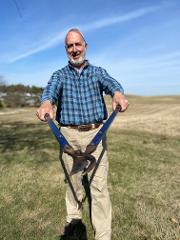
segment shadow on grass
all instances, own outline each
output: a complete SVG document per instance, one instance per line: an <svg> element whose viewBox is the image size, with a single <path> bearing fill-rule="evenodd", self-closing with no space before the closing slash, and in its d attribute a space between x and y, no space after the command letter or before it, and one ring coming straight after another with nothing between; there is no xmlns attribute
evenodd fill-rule
<svg viewBox="0 0 180 240"><path fill-rule="evenodd" d="M47 164L57 160L59 150L59 146L57 142L51 132L46 123L36 123L38 124L19 122L12 122L14 123L1 124L0 133L1 138L0 139L0 153L1 157L0 158L1 163L6 164L14 163L37 164Z"/></svg>
<svg viewBox="0 0 180 240"><path fill-rule="evenodd" d="M80 222L81 223L78 223L72 231L71 236L60 236L59 240L88 240L87 235L86 227L84 223Z"/></svg>
<svg viewBox="0 0 180 240"><path fill-rule="evenodd" d="M0 142L0 148L2 152L12 150L10 151L17 150L21 150L25 148L30 149L36 148L41 149L45 147L50 147L52 144L53 139L54 139L50 131L46 126L45 124L40 123L36 124L19 122L12 122L14 123L2 124L1 126L0 133L1 137Z"/></svg>

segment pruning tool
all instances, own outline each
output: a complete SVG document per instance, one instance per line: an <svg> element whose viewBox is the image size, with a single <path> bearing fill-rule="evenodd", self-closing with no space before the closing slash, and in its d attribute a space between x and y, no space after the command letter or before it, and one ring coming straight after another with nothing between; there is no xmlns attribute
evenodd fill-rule
<svg viewBox="0 0 180 240"><path fill-rule="evenodd" d="M117 114L117 113L121 111L121 106L117 105L116 109L114 110L106 121L91 141L87 146L85 151L83 152L80 150L74 150L74 148L70 145L65 137L50 117L48 113L45 114L45 119L47 122L52 132L56 138L59 144L62 151L62 152L66 153L72 157L73 159L73 166L71 171L69 174L66 168L65 164L61 156L60 157L60 161L67 181L70 187L73 194L74 198L78 204L79 208L81 208L83 203L84 202L86 198L87 193L81 202L79 201L71 181L71 176L79 171L82 171L82 175L85 175L93 169L93 171L90 177L89 182L89 188L93 179L101 160L105 151L104 147L97 161L96 160L94 156L92 154L96 149L98 145L103 138L107 131Z"/></svg>

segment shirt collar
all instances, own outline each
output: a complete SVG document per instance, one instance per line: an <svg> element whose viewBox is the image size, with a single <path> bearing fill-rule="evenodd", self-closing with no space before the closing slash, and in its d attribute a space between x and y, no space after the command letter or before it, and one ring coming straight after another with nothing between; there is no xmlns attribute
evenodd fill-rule
<svg viewBox="0 0 180 240"><path fill-rule="evenodd" d="M82 70L88 67L90 64L88 60L85 60L84 66L81 68L79 69ZM73 66L70 62L69 60L68 62L68 66L71 68L76 70L77 68Z"/></svg>

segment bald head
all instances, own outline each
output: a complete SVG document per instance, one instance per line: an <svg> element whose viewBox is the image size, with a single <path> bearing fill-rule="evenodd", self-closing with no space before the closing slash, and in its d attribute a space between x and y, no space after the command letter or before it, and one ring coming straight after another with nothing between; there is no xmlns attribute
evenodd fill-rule
<svg viewBox="0 0 180 240"><path fill-rule="evenodd" d="M67 45L67 40L70 34L71 35L73 34L71 33L76 33L80 35L81 39L83 40L86 45L87 45L85 38L83 34L79 29L75 28L71 28L67 33L65 39L65 45Z"/></svg>

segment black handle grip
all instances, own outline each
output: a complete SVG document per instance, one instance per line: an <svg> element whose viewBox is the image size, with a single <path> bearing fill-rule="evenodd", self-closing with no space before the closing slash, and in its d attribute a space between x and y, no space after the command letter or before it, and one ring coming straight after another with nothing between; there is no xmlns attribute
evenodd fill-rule
<svg viewBox="0 0 180 240"><path fill-rule="evenodd" d="M49 112L48 114L47 112L44 116L44 118L47 122L48 118L50 118Z"/></svg>
<svg viewBox="0 0 180 240"><path fill-rule="evenodd" d="M122 109L121 105L117 105L115 111L117 112L121 112Z"/></svg>

